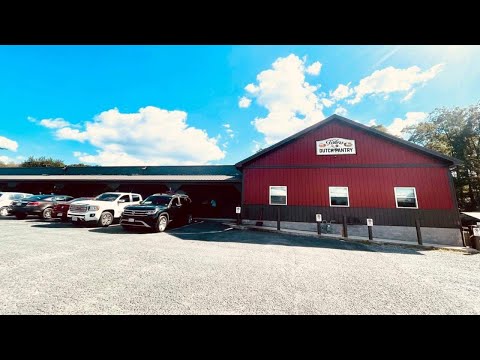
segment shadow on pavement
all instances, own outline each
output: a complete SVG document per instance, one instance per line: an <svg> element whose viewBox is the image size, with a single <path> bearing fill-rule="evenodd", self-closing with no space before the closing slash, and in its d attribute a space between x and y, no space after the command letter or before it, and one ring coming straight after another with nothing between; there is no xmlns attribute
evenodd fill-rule
<svg viewBox="0 0 480 360"><path fill-rule="evenodd" d="M31 227L42 228L54 228L52 229L59 228L73 228L78 227L69 222L53 221L39 221L39 224L31 225Z"/></svg>
<svg viewBox="0 0 480 360"><path fill-rule="evenodd" d="M298 247L323 248L357 251L398 253L422 255L418 250L410 248L404 248L400 246L392 246L370 245L328 238L317 238L287 234L264 232L248 230L235 230L219 222L211 221L197 221L190 225L177 225L171 224L164 233L175 237L182 240L187 240L211 242L239 243L263 245L293 246ZM60 228L68 228L85 227L90 232L102 234L118 235L122 236L152 234L149 229L135 228L130 231L125 230L118 224L114 224L108 227L102 227L80 226L69 223L63 223L57 220L44 221L40 220L36 220L39 224L31 225L32 227L57 229ZM158 236L162 236L162 232L154 235Z"/></svg>
<svg viewBox="0 0 480 360"><path fill-rule="evenodd" d="M189 240L219 242L247 243L251 244L268 245L294 246L301 247L328 248L342 250L348 250L372 252L393 252L423 255L415 249L392 246L370 245L327 238L314 238L307 236L303 236L246 230L236 230L222 224L211 221L205 221L204 223L177 229L172 229L169 234L183 240Z"/></svg>
<svg viewBox="0 0 480 360"><path fill-rule="evenodd" d="M96 227L89 230L91 232L109 234L138 234L153 233L151 229L147 228L137 227L132 228L128 230L124 229L121 225L115 224L108 227ZM197 225L202 223L198 221L194 221L193 225L186 226L183 224L177 224L171 223L168 227L165 232L167 234L172 234L173 231Z"/></svg>

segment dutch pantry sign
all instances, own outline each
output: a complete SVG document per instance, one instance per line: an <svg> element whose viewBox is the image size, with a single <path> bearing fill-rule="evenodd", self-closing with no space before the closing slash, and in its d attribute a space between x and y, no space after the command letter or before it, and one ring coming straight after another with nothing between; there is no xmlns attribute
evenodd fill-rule
<svg viewBox="0 0 480 360"><path fill-rule="evenodd" d="M316 155L343 155L356 154L355 140L346 139L340 138L330 138L328 139L316 141Z"/></svg>

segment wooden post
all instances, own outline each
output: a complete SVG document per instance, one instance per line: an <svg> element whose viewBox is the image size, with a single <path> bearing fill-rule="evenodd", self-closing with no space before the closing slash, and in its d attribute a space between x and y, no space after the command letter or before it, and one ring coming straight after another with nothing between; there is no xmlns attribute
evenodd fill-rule
<svg viewBox="0 0 480 360"><path fill-rule="evenodd" d="M280 206L277 206L277 230L280 230Z"/></svg>
<svg viewBox="0 0 480 360"><path fill-rule="evenodd" d="M417 217L417 219L415 219L415 223L417 236L417 240L419 245L423 245L423 243L422 238L420 225L420 221Z"/></svg>
<svg viewBox="0 0 480 360"><path fill-rule="evenodd" d="M342 234L344 238L348 238L347 225L347 220L345 215L343 215L343 234Z"/></svg>

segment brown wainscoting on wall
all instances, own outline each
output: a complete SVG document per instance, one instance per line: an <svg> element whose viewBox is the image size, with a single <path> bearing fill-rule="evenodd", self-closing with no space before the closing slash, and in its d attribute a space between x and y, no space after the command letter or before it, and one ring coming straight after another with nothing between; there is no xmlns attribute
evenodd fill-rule
<svg viewBox="0 0 480 360"><path fill-rule="evenodd" d="M242 215L244 219L255 220L277 220L277 207L281 208L281 221L306 222L315 222L315 214L322 214L322 219L328 221L342 222L342 216L345 215L349 224L366 224L366 218L372 218L375 225L402 226L415 226L415 219L419 217L422 227L454 228L458 227L458 212L454 209L447 210L405 209L359 208L343 207L289 206L248 205L243 205L242 210ZM260 214L263 208L263 215Z"/></svg>

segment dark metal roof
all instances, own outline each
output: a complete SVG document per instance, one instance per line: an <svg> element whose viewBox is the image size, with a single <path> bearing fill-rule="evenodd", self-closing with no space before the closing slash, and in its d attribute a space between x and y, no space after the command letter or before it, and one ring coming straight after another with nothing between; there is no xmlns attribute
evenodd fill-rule
<svg viewBox="0 0 480 360"><path fill-rule="evenodd" d="M435 158L442 160L452 165L459 165L463 163L460 160L423 147L397 137L372 128L355 121L345 118L336 114L334 114L319 122L273 145L235 164L236 168L240 168L251 161L260 157L290 143L304 135L325 125L333 121L337 121L342 122L348 125L368 132L372 134L386 139L390 141L424 153Z"/></svg>
<svg viewBox="0 0 480 360"><path fill-rule="evenodd" d="M241 176L217 175L6 175L0 174L0 181L82 181L113 181L130 182L134 181L145 182L149 182L153 181L158 182L163 182L167 181L176 182L241 182Z"/></svg>
<svg viewBox="0 0 480 360"><path fill-rule="evenodd" d="M241 177L239 170L233 165L205 165L201 166L106 166L70 167L63 168L61 167L36 167L28 168L16 167L0 168L0 175L128 175L149 176L160 175L183 176L212 176Z"/></svg>

